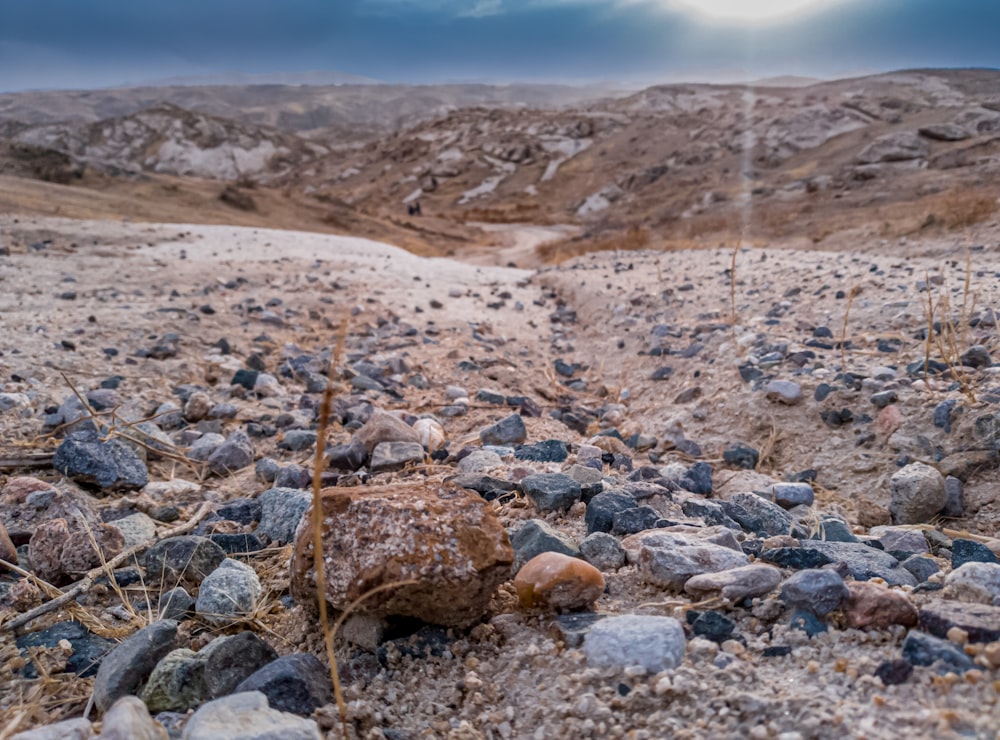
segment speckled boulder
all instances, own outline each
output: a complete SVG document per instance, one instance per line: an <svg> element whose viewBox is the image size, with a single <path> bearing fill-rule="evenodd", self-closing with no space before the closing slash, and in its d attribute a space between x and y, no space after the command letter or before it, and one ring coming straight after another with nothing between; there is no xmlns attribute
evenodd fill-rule
<svg viewBox="0 0 1000 740"><path fill-rule="evenodd" d="M361 604L358 611L376 616L406 616L441 625L467 625L482 616L496 587L509 578L515 556L506 532L489 506L481 497L455 485L413 484L326 490L322 493L322 543L325 566L324 592L331 607L341 610L376 587L411 579L417 582L373 595ZM311 506L297 531L291 567L291 591L296 600L307 605L316 603L312 519Z"/></svg>

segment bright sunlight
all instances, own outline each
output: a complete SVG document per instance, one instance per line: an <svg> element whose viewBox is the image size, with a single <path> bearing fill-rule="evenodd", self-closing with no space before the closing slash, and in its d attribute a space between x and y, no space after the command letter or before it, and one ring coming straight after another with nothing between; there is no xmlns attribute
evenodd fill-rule
<svg viewBox="0 0 1000 740"><path fill-rule="evenodd" d="M672 4L716 19L732 21L764 21L790 15L813 8L817 8L830 5L822 0L671 0Z"/></svg>

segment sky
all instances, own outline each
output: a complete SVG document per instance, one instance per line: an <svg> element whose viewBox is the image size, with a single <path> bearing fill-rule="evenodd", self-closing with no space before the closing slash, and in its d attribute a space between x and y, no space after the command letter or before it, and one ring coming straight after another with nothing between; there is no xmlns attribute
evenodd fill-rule
<svg viewBox="0 0 1000 740"><path fill-rule="evenodd" d="M729 81L781 75L834 77L913 67L1000 67L1000 0L0 0L0 90L107 87L177 76L199 76L226 72L263 73L336 70L392 82L615 82L630 86L679 81Z"/></svg>

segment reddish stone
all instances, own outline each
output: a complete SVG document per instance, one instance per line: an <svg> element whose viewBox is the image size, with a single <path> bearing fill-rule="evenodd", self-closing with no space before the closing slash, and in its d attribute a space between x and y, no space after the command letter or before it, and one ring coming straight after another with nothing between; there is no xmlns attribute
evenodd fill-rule
<svg viewBox="0 0 1000 740"><path fill-rule="evenodd" d="M514 581L514 585L521 606L525 608L541 607L561 611L570 611L588 608L604 593L605 581L600 571L585 561L556 552L544 552L533 558L520 569Z"/></svg>
<svg viewBox="0 0 1000 740"><path fill-rule="evenodd" d="M902 415L897 406L893 405L889 405L884 408L878 413L875 424L876 431L884 437L888 437L895 433L902 425L904 420Z"/></svg>
<svg viewBox="0 0 1000 740"><path fill-rule="evenodd" d="M850 594L843 608L847 626L851 628L864 629L883 629L894 624L912 627L918 623L918 612L905 594L891 589L881 584L865 581L847 583Z"/></svg>
<svg viewBox="0 0 1000 740"><path fill-rule="evenodd" d="M509 578L514 556L507 534L489 505L481 497L451 484L411 483L387 486L325 489L321 494L322 537L325 577L324 592L333 609L343 610L377 587L412 579L416 582L374 594L357 605L357 612L378 617L406 616L441 625L466 625L484 615L495 589ZM291 567L291 593L300 603L316 604L316 578L314 568L312 510L310 506L297 533Z"/></svg>
<svg viewBox="0 0 1000 740"><path fill-rule="evenodd" d="M63 549L60 560L60 567L64 575L75 577L101 565L121 553L125 546L124 536L118 528L110 524L101 523L93 527L89 531L78 531L71 534ZM95 542L100 551L95 546Z"/></svg>
<svg viewBox="0 0 1000 740"><path fill-rule="evenodd" d="M62 576L61 560L63 549L70 535L69 527L65 519L58 518L47 521L40 525L32 536L29 543L28 556L34 573L40 578L55 584Z"/></svg>

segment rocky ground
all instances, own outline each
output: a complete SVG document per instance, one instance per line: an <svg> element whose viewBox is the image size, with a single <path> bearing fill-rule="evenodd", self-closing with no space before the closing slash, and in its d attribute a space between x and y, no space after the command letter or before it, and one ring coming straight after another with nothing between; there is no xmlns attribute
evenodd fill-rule
<svg viewBox="0 0 1000 740"><path fill-rule="evenodd" d="M1000 411L998 228L992 223L960 240L871 242L837 253L757 247L738 251L606 252L535 271L420 257L362 239L228 227L127 224L5 217L0 220L0 518L6 531L2 586L0 735L30 737L339 737L342 733L316 608L315 544L319 541L331 621L352 607L335 641L349 736L370 738L723 737L995 737L1000 726L1000 488L997 483ZM323 392L332 382L320 537L313 539L310 487Z"/></svg>

